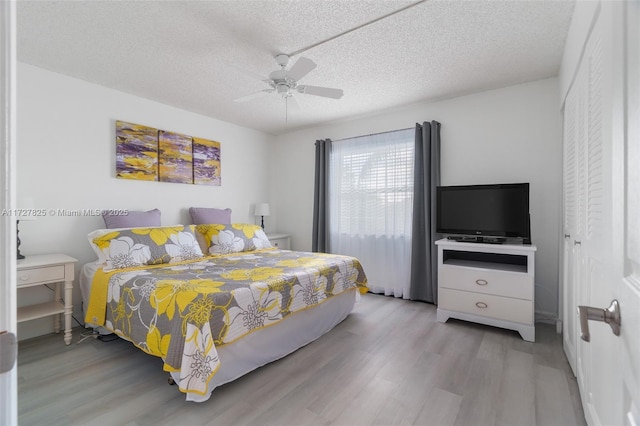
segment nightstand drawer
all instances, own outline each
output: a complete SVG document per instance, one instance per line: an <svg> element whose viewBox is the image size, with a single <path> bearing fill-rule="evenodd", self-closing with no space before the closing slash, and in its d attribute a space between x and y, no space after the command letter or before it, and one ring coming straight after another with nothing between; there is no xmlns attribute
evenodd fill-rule
<svg viewBox="0 0 640 426"><path fill-rule="evenodd" d="M273 247L283 250L290 250L290 236L287 234L267 234L268 239Z"/></svg>
<svg viewBox="0 0 640 426"><path fill-rule="evenodd" d="M533 300L533 277L524 273L490 270L486 270L456 267L449 267L442 265L439 270L439 280L440 286L453 289L497 295L508 297L512 297L529 300Z"/></svg>
<svg viewBox="0 0 640 426"><path fill-rule="evenodd" d="M290 248L289 239L287 238L285 239L275 239L271 241L272 246L283 250L287 250Z"/></svg>
<svg viewBox="0 0 640 426"><path fill-rule="evenodd" d="M471 314L491 318L515 322L528 325L533 323L533 302L529 300L514 299L505 297L441 288L440 287L438 295L438 308Z"/></svg>
<svg viewBox="0 0 640 426"><path fill-rule="evenodd" d="M43 267L17 271L17 286L19 287L25 285L46 282L57 282L65 279L65 269L64 265L56 265L58 266Z"/></svg>

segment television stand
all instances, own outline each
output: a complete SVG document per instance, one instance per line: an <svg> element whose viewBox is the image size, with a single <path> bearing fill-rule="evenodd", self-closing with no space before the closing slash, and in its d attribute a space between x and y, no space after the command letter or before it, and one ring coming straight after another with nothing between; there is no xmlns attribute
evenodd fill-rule
<svg viewBox="0 0 640 426"><path fill-rule="evenodd" d="M448 236L447 240L462 242L476 243L497 244L503 244L508 240L504 237L495 237L479 236L475 236L458 235L454 236Z"/></svg>
<svg viewBox="0 0 640 426"><path fill-rule="evenodd" d="M454 318L518 331L525 341L535 342L534 307L534 293L535 245L492 244L442 239L436 242L438 249L438 297L437 320L444 323L450 318Z"/></svg>

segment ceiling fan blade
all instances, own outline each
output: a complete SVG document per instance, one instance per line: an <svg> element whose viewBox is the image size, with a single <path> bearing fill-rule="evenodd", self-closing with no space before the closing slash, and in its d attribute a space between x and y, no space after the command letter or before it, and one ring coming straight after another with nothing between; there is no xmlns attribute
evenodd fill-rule
<svg viewBox="0 0 640 426"><path fill-rule="evenodd" d="M297 87L298 92L305 94L331 98L336 99L340 99L343 95L343 90L339 89L314 86L302 85Z"/></svg>
<svg viewBox="0 0 640 426"><path fill-rule="evenodd" d="M234 102L238 102L240 103L245 102L262 97L268 94L273 92L275 89L264 89L257 92L238 98L234 100Z"/></svg>
<svg viewBox="0 0 640 426"><path fill-rule="evenodd" d="M296 62L287 72L288 76L293 80L297 81L301 79L314 69L316 68L317 64L310 59L304 57L300 57Z"/></svg>

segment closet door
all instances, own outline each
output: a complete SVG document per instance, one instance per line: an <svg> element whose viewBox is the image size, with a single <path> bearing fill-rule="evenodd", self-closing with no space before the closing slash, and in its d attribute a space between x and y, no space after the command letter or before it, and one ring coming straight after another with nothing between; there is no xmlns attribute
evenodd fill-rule
<svg viewBox="0 0 640 426"><path fill-rule="evenodd" d="M564 195L566 240L563 279L565 348L569 360L573 361L587 423L591 425L640 425L640 322L640 196L640 117L640 85L637 78L640 71L640 2L603 2L598 4L594 19L574 81L565 101L565 164ZM611 314L606 319L619 328L601 321L605 319L603 309L616 307L612 300L618 301L618 318ZM584 329L571 318L581 304L585 322ZM590 338L581 339L582 333Z"/></svg>
<svg viewBox="0 0 640 426"><path fill-rule="evenodd" d="M564 208L563 315L563 344L566 355L577 379L584 403L593 394L594 362L593 346L582 341L577 306L590 306L595 303L594 296L599 286L604 287L607 265L611 264L611 222L604 219L609 217L610 202L605 203L605 187L610 187L610 156L604 148L610 146L610 120L604 119L603 110L603 39L602 18L599 14L587 41L586 47L574 80L565 102L564 141ZM607 331L599 325L591 326L600 335ZM601 354L595 354L597 360Z"/></svg>
<svg viewBox="0 0 640 426"><path fill-rule="evenodd" d="M588 154L587 147L588 110L587 106L588 100L588 68L582 64L578 72L575 83L577 99L576 128L576 140L575 153L576 157L575 212L575 221L571 239L571 271L573 295L573 305L568 307L568 315L575 315L574 320L575 370L579 386L582 390L587 386L585 382L589 379L582 373L584 366L583 352L580 351L580 327L577 315L577 305L588 305L588 290L586 284L588 277L584 240L586 227L587 205L587 164Z"/></svg>
<svg viewBox="0 0 640 426"><path fill-rule="evenodd" d="M584 283L586 278L586 266L583 248L583 241L586 229L587 205L587 161L588 157L587 146L588 112L588 68L581 65L566 99L564 120L564 203L563 276L563 344L566 356L574 373L580 382L581 378L578 372L580 361L578 350L580 336L579 321L576 308L587 300Z"/></svg>
<svg viewBox="0 0 640 426"><path fill-rule="evenodd" d="M564 109L564 119L563 188L564 234L562 255L563 253L562 284L563 342L564 350L575 376L576 368L577 321L575 308L577 304L576 291L576 284L574 280L574 268L573 244L577 229L577 172L578 174L577 163L578 102L579 89L574 85L569 92L566 99Z"/></svg>
<svg viewBox="0 0 640 426"><path fill-rule="evenodd" d="M617 108L612 102L611 96L614 90L612 72L613 65L611 36L613 31L611 27L611 8L603 5L588 40L581 65L584 75L584 134L579 143L584 151L580 167L583 190L579 204L585 225L580 240L582 261L580 267L581 280L578 293L578 305L606 308L614 298L611 272L613 243L612 238L613 232L611 194L612 183L611 156L613 115ZM591 424L602 424L613 418L613 407L618 396L613 390L619 377L619 370L611 355L619 345L619 338L613 335L609 326L603 323L590 322L591 342L578 340L577 355L578 378L586 417Z"/></svg>

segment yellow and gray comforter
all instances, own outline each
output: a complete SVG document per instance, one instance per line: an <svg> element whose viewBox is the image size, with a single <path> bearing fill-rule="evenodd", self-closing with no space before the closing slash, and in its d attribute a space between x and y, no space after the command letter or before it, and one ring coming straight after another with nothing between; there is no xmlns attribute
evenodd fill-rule
<svg viewBox="0 0 640 426"><path fill-rule="evenodd" d="M348 256L274 250L261 250L204 258L179 264L146 266L108 272L98 271L94 277L86 319L88 323L103 326L130 341L145 352L163 358L165 371L180 372L178 384L182 392L206 395L208 383L220 366L216 347L236 340L254 331L277 323L293 313L318 305L328 298L346 291L367 292L365 274L358 260Z"/></svg>

